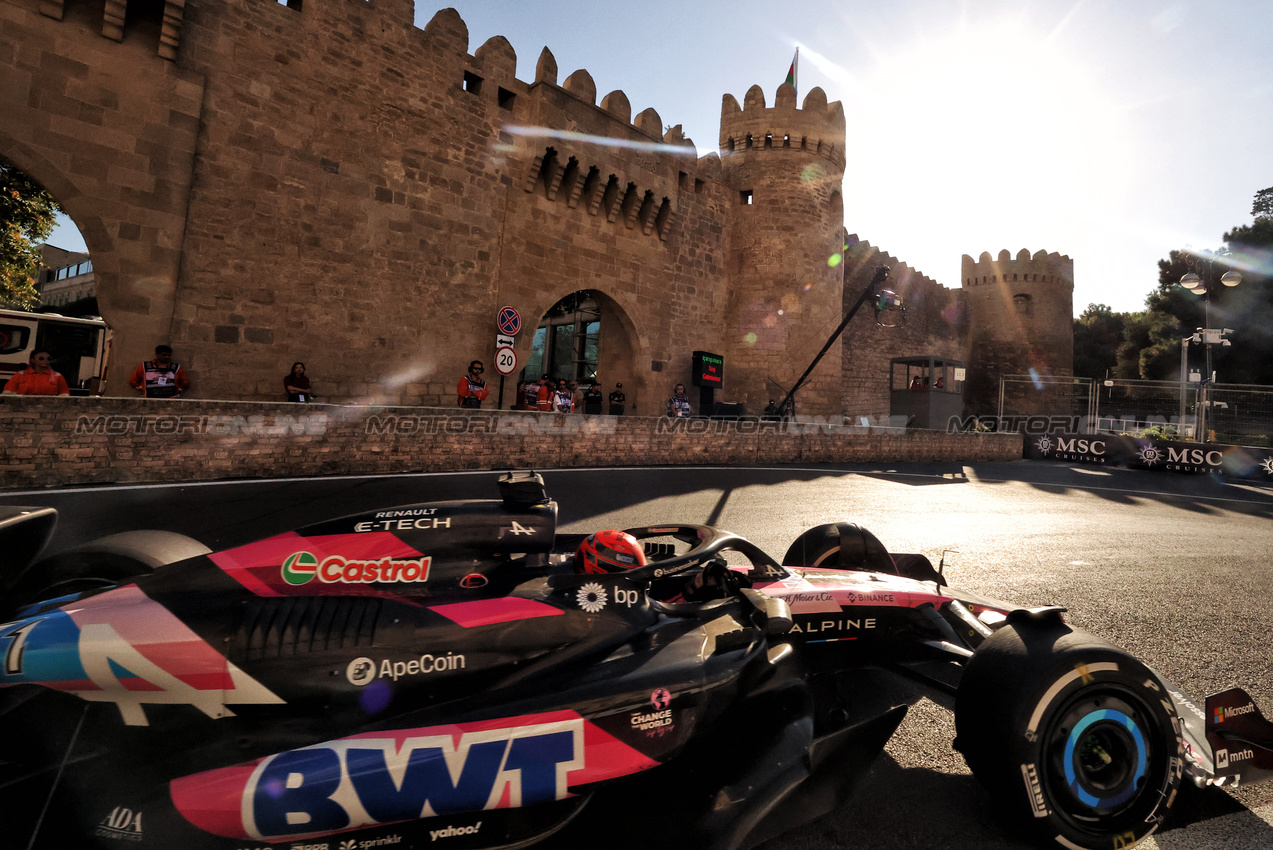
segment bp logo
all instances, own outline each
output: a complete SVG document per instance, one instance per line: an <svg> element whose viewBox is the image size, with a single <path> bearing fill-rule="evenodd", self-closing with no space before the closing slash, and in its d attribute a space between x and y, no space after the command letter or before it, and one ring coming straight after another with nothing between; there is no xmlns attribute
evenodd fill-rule
<svg viewBox="0 0 1273 850"><path fill-rule="evenodd" d="M309 552L301 551L293 554L286 558L282 566L282 576L287 583L296 586L304 585L315 578L318 565L318 559Z"/></svg>
<svg viewBox="0 0 1273 850"><path fill-rule="evenodd" d="M1040 453L1042 455L1046 457L1053 449L1053 444L1048 434L1043 434L1036 442L1036 447Z"/></svg>
<svg viewBox="0 0 1273 850"><path fill-rule="evenodd" d="M603 586L595 582L589 582L581 587L577 594L577 601L581 609L590 614L597 613L604 609L608 602L608 594Z"/></svg>
<svg viewBox="0 0 1273 850"><path fill-rule="evenodd" d="M1140 449L1139 454L1140 461L1146 465L1151 467L1157 462L1162 460L1162 454L1156 446L1149 445Z"/></svg>
<svg viewBox="0 0 1273 850"><path fill-rule="evenodd" d="M1273 475L1273 456L1270 456L1263 459L1262 463L1262 467L1267 474Z"/></svg>
<svg viewBox="0 0 1273 850"><path fill-rule="evenodd" d="M376 663L368 657L360 657L351 661L347 667L346 675L349 682L354 685L360 687L367 685L375 678L377 669Z"/></svg>

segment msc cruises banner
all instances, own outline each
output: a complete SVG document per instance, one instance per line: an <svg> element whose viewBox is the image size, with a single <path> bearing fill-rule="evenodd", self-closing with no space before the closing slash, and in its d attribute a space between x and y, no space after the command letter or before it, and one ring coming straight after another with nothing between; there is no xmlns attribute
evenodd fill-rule
<svg viewBox="0 0 1273 850"><path fill-rule="evenodd" d="M1192 473L1210 473L1233 477L1273 481L1273 449L1206 443L1154 440L1137 437L1107 434L1028 434L1023 434L1023 456L1030 459L1113 465L1144 469Z"/></svg>

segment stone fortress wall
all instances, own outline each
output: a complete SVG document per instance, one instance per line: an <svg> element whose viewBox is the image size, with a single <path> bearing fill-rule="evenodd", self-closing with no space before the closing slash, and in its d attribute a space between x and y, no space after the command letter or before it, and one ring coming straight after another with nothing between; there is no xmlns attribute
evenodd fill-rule
<svg viewBox="0 0 1273 850"><path fill-rule="evenodd" d="M966 390L971 404L979 406L979 412L990 412L998 397L998 382L990 377L1005 374L1031 374L1043 378L1072 376L1073 348L1072 298L1074 282L1073 259L1041 250L1032 255L1023 249L1014 256L1004 249L994 259L984 251L976 261L966 254L962 258L962 286L970 322L970 385Z"/></svg>
<svg viewBox="0 0 1273 850"><path fill-rule="evenodd" d="M456 380L472 357L491 361L497 309L513 304L524 317L516 351L524 363L536 321L559 299L582 288L597 292L603 329L599 373L607 389L622 380L637 414L657 414L673 382L687 381L691 351L704 348L726 356L726 400L744 401L753 413L803 371L880 260L893 266L892 286L909 301L905 328L880 329L867 309L823 361L799 399L801 413L887 416L887 358L934 353L975 363L982 341L994 349L989 365L1029 360L1068 375L1070 290L1025 282L949 290L844 231L841 191L847 106L811 89L800 105L791 86L780 86L771 107L756 85L743 98L723 97L719 153L705 155L651 108L636 114L621 90L600 97L586 69L562 76L548 47L540 53L533 81L517 80L514 48L498 35L470 52L467 28L455 10L442 9L423 30L414 26L411 0L334 0L283 5L272 0L171 0L133 7L114 0L0 0L0 153L47 186L80 227L93 260L102 312L117 330L110 392L127 394L122 378L160 341L171 342L202 398L275 399L292 360L305 360L322 400L451 406ZM1012 337L1016 295L1028 294L1036 317L1030 337Z"/></svg>

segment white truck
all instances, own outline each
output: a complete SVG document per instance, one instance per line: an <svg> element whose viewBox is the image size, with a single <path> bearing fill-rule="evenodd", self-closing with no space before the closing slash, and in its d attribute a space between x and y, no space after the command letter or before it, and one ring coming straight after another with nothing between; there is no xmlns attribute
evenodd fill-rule
<svg viewBox="0 0 1273 850"><path fill-rule="evenodd" d="M52 357L52 368L64 376L73 395L100 395L104 392L112 334L108 325L99 317L76 318L50 313L37 313L0 309L0 388L14 374L28 367L31 353L36 350L48 350Z"/></svg>

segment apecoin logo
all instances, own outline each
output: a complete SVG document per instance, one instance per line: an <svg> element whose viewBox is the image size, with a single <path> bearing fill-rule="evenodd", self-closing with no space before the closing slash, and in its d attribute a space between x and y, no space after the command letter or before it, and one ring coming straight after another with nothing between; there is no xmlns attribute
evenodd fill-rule
<svg viewBox="0 0 1273 850"><path fill-rule="evenodd" d="M377 666L374 660L366 657L360 657L351 661L347 667L346 675L349 682L354 685L360 687L365 686L376 678Z"/></svg>

